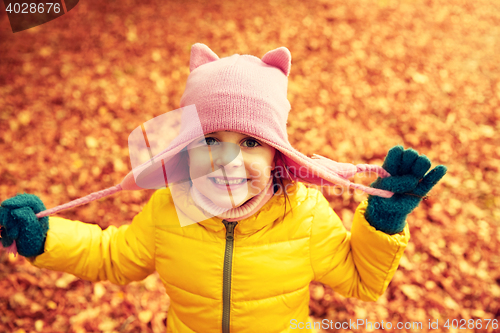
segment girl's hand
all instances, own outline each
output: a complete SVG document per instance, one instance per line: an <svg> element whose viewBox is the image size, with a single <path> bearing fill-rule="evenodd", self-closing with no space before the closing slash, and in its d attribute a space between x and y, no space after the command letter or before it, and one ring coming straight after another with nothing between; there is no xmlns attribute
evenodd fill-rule
<svg viewBox="0 0 500 333"><path fill-rule="evenodd" d="M45 238L48 230L48 216L39 219L34 215L46 209L43 203L37 196L29 194L21 194L1 202L0 213L1 241L4 248L13 245L14 241L18 253L26 257L32 257L44 253Z"/></svg>
<svg viewBox="0 0 500 333"><path fill-rule="evenodd" d="M405 227L407 215L413 211L432 188L445 174L448 169L441 164L426 174L431 165L430 160L424 155L420 155L414 150L410 148L406 150L401 146L396 146L390 149L382 167L392 175L386 178L378 178L371 186L375 188L392 191L395 194L390 198L384 198L376 196L369 196L368 201L368 206L365 212L365 217L370 224L378 230L382 231L388 234L395 234L401 232Z"/></svg>

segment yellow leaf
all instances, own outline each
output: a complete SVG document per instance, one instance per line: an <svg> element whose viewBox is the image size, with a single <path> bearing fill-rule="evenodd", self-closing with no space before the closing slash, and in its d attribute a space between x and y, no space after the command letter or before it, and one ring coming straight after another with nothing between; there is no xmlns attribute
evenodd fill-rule
<svg viewBox="0 0 500 333"><path fill-rule="evenodd" d="M106 319L98 325L99 330L103 331L104 332L109 332L116 328L118 325L119 324L115 321L109 318Z"/></svg>
<svg viewBox="0 0 500 333"><path fill-rule="evenodd" d="M53 301L49 300L46 305L47 305L48 308L52 310L56 309L57 308L57 304Z"/></svg>
<svg viewBox="0 0 500 333"><path fill-rule="evenodd" d="M41 320L36 320L35 323L35 329L37 332L41 332L43 329L44 322Z"/></svg>
<svg viewBox="0 0 500 333"><path fill-rule="evenodd" d="M93 137L91 136L87 136L85 139L86 144L88 148L97 148L98 144L99 144L97 140Z"/></svg>
<svg viewBox="0 0 500 333"><path fill-rule="evenodd" d="M409 298L413 300L418 300L420 295L420 288L416 287L418 286L410 285L402 285L400 288L403 293Z"/></svg>
<svg viewBox="0 0 500 333"><path fill-rule="evenodd" d="M97 298L101 298L106 292L106 290L102 283L95 283L94 286L94 294Z"/></svg>
<svg viewBox="0 0 500 333"><path fill-rule="evenodd" d="M64 273L62 277L61 277L55 282L55 286L59 288L67 288L70 283L78 279L77 277L71 274L65 273Z"/></svg>
<svg viewBox="0 0 500 333"><path fill-rule="evenodd" d="M145 311L141 311L138 315L140 321L144 323L147 323L151 321L153 315L152 311L148 310L143 310Z"/></svg>

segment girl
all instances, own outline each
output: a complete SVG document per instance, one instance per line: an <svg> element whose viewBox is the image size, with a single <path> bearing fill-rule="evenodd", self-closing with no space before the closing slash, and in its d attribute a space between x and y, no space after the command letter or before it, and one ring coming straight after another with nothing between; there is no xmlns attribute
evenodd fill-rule
<svg viewBox="0 0 500 333"><path fill-rule="evenodd" d="M83 279L94 281L108 280L119 285L141 280L157 270L171 299L166 332L291 332L297 329L314 330L308 315L309 282L320 281L345 296L373 302L384 293L396 270L410 236L405 218L447 171L443 165L426 174L432 163L424 156L398 146L390 150L382 168L338 163L319 156L311 159L296 151L288 142L286 126L290 105L287 99L287 83L292 57L284 46L266 53L261 59L246 54L220 58L204 44L194 44L191 51L190 72L180 106L185 108L180 134L169 147L155 158L165 164L176 158L188 181L178 181L156 192L130 225L112 226L103 231L97 226L55 217L37 219L35 215L46 208L35 195L19 195L3 202L0 211L3 246L9 246L16 240L19 253L29 258L33 265L71 273ZM351 232L347 231L323 195L316 189L306 187L304 183L319 185L339 185L361 189L372 195L356 208ZM380 176L369 188L346 180L358 171L377 171ZM204 133L197 132L193 116L197 116Z"/></svg>

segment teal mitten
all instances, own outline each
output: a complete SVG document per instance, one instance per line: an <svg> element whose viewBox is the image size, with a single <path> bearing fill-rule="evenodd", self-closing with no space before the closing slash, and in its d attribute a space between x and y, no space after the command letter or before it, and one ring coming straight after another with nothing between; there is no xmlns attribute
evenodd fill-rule
<svg viewBox="0 0 500 333"><path fill-rule="evenodd" d="M46 209L42 201L36 195L28 194L20 194L2 202L0 209L0 226L2 226L1 235L1 241L4 248L13 245L14 241L17 248L17 252L23 256L28 257L36 256L44 252L45 239L48 228L48 216L38 219L35 214L45 210Z"/></svg>
<svg viewBox="0 0 500 333"><path fill-rule="evenodd" d="M447 170L445 166L439 165L426 174L431 165L430 161L425 155L420 155L414 150L410 148L406 150L401 146L395 146L389 150L382 167L392 175L383 179L379 177L371 186L375 188L391 191L395 194L390 198L384 198L370 195L368 199L368 206L365 212L365 219L376 229L389 234L395 234L400 232L404 229L406 222L406 217L410 213L418 206L422 199L445 174Z"/></svg>

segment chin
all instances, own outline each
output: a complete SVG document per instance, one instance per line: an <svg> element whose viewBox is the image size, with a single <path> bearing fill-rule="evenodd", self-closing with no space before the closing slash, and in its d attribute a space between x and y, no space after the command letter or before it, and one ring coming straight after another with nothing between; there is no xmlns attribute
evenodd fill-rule
<svg viewBox="0 0 500 333"><path fill-rule="evenodd" d="M237 198L233 198L234 200L235 207L233 207L230 197L227 194L227 198L217 200L210 197L207 197L217 206L226 209L231 209L236 208L242 205L247 201L250 199L245 198L242 200L237 200Z"/></svg>

